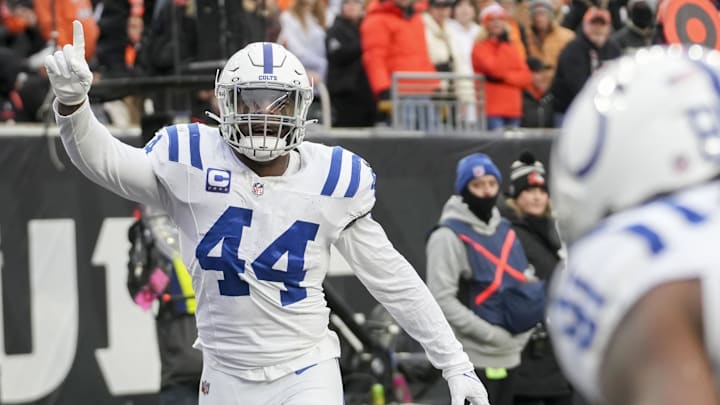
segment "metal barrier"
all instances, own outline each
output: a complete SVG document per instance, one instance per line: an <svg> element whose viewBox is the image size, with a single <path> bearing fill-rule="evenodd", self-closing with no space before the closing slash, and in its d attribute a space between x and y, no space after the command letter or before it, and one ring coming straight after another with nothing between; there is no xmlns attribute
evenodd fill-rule
<svg viewBox="0 0 720 405"><path fill-rule="evenodd" d="M323 82L318 82L313 84L318 93L320 97L321 109L321 121L318 123L326 130L330 130L332 125L331 114L331 102L329 92L325 83Z"/></svg>
<svg viewBox="0 0 720 405"><path fill-rule="evenodd" d="M210 74L197 74L195 75L158 76L106 78L98 80L91 88L90 93L92 100L103 101L115 100L130 95L146 96L152 92L158 92L168 95L173 92L186 92L187 97L195 90L214 88L215 76ZM320 125L325 129L331 129L331 108L330 95L324 82L315 82L314 87L319 96L321 107L321 114Z"/></svg>
<svg viewBox="0 0 720 405"><path fill-rule="evenodd" d="M391 92L392 110L392 128L399 130L413 130L425 132L448 134L460 134L475 133L486 129L485 100L484 95L483 76L478 74L467 75L445 72L428 73L424 72L394 72L392 76Z"/></svg>

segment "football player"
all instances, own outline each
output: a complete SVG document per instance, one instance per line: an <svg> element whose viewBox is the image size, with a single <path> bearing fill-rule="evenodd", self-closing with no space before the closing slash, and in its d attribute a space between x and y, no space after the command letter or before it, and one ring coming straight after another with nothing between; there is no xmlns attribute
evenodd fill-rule
<svg viewBox="0 0 720 405"><path fill-rule="evenodd" d="M703 405L720 403L716 382L720 360L720 249L720 183L720 54L694 46L689 48L665 47L647 48L613 62L591 79L572 105L560 135L552 149L551 190L561 227L571 244L566 271L560 272L553 283L548 311L550 330L560 362L573 384L593 403L671 405Z"/></svg>
<svg viewBox="0 0 720 405"><path fill-rule="evenodd" d="M331 244L336 246L371 293L425 349L432 364L441 370L449 385L453 405L462 405L466 397L474 404L487 404L487 394L435 301L411 265L394 249L380 225L369 215L375 201L375 176L366 161L344 149L304 141L306 115L314 94L305 69L297 58L277 43L252 43L230 57L216 79L215 92L220 106L219 129L197 124L171 126L160 130L144 148L134 148L116 140L91 112L87 96L93 76L85 60L82 26L74 21L74 42L46 59L46 67L56 99L54 107L63 143L73 162L86 177L128 199L166 209L178 226L182 256L192 275L197 300L196 319L199 333L195 346L203 351L204 368L199 393L200 404L230 404L339 405L343 403L342 383L337 359L340 353L338 337L328 329L328 311L321 286L327 272Z"/></svg>

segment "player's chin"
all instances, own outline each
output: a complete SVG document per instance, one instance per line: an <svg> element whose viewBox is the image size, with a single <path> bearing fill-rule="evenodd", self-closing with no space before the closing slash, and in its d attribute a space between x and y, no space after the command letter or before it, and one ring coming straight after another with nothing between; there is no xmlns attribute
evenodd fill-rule
<svg viewBox="0 0 720 405"><path fill-rule="evenodd" d="M252 160L253 160L256 165L261 166L270 166L275 164L275 160L286 153L282 150L267 150L260 148L256 149L248 150L245 155Z"/></svg>

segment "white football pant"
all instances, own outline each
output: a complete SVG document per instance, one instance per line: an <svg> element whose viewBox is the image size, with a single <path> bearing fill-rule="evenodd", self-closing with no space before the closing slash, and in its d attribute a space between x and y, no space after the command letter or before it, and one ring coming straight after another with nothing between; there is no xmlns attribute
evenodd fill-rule
<svg viewBox="0 0 720 405"><path fill-rule="evenodd" d="M343 405L344 401L341 375L337 358L333 358L319 363L306 369L297 371L273 381L265 382L248 381L223 373L204 363L199 392L199 405Z"/></svg>

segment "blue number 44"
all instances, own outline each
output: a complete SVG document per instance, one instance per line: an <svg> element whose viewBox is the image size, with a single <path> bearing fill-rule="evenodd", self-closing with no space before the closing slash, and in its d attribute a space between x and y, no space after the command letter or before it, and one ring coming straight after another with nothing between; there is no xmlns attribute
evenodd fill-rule
<svg viewBox="0 0 720 405"><path fill-rule="evenodd" d="M238 207L229 207L212 226L197 246L196 256L200 265L203 270L223 271L224 279L218 281L220 294L227 296L245 296L250 294L249 285L237 275L245 272L245 260L238 258L238 251L244 228L250 228L252 223L252 210ZM315 239L320 225L298 220L276 239L250 264L258 280L282 282L287 290L280 292L280 299L283 306L289 305L307 297L307 290L299 285L306 273L304 268L307 243ZM277 270L273 268L280 258L287 253L287 271ZM222 241L220 256L209 256L210 251Z"/></svg>

